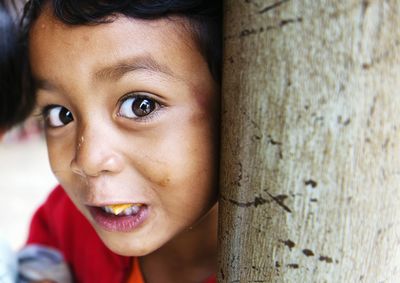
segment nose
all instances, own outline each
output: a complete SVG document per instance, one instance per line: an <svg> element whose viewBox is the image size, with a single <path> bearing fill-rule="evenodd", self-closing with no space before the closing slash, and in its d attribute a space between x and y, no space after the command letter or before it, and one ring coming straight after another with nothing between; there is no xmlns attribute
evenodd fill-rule
<svg viewBox="0 0 400 283"><path fill-rule="evenodd" d="M80 132L80 133L77 137L75 144L75 154L70 164L71 170L75 173L84 177L96 177L105 174L115 174L122 171L123 165L123 161L122 157L118 152L113 144L113 138L110 139L110 134L106 135L104 129L91 128L87 127Z"/></svg>

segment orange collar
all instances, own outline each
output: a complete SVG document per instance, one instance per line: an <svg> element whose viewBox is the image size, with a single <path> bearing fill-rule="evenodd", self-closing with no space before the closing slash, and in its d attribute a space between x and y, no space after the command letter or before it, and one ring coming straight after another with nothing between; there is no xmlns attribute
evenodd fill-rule
<svg viewBox="0 0 400 283"><path fill-rule="evenodd" d="M133 263L132 270L128 279L127 283L145 283L140 269L139 262L138 258L136 257L133 258Z"/></svg>
<svg viewBox="0 0 400 283"><path fill-rule="evenodd" d="M140 269L139 263L139 259L136 257L133 258L132 270L130 275L129 276L127 283L145 283L144 279ZM211 276L206 282L207 283L216 283L216 278L215 276Z"/></svg>

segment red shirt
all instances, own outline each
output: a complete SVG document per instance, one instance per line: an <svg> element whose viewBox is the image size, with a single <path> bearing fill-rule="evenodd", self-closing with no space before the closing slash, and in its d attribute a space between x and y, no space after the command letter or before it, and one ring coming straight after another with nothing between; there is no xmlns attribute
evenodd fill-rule
<svg viewBox="0 0 400 283"><path fill-rule="evenodd" d="M66 261L70 267L76 283L117 283L128 282L143 283L143 278L137 282L131 280L134 278L142 278L137 260L133 261L131 257L126 257L115 254L104 245L89 222L86 219L77 209L63 190L61 186L57 186L51 193L46 201L37 211L34 215L31 224L27 244L40 244L52 247L60 251L64 256ZM206 281L208 283L216 282L215 276Z"/></svg>
<svg viewBox="0 0 400 283"><path fill-rule="evenodd" d="M120 283L126 281L131 269L131 258L117 255L107 248L100 239L91 225L77 209L66 194L59 185L49 196L45 203L40 207L34 215L31 224L27 244L35 243L49 246L58 249L64 255L65 259L69 265L77 283Z"/></svg>

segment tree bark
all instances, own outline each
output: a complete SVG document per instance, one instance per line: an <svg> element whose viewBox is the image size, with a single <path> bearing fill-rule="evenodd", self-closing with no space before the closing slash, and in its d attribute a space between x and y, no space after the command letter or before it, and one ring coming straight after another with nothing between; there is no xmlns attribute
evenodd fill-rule
<svg viewBox="0 0 400 283"><path fill-rule="evenodd" d="M222 108L222 145L219 244L219 282L399 282L400 272L400 93L400 1L394 0L319 0L289 1L226 0L224 26L224 62Z"/></svg>

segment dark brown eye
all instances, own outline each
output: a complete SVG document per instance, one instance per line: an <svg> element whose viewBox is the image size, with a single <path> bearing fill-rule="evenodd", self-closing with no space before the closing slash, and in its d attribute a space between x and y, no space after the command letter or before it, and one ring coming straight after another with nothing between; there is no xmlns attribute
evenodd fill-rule
<svg viewBox="0 0 400 283"><path fill-rule="evenodd" d="M47 126L55 128L57 127L61 127L68 124L74 120L72 113L66 108L62 106L55 105L51 105L46 108L43 112Z"/></svg>
<svg viewBox="0 0 400 283"><path fill-rule="evenodd" d="M119 115L128 118L137 118L146 116L150 114L155 110L157 106L157 102L147 97L139 96L135 96L133 97L129 97L122 102L120 106L119 113Z"/></svg>
<svg viewBox="0 0 400 283"><path fill-rule="evenodd" d="M151 100L144 98L137 98L132 104L132 110L136 115L140 117L145 116L151 113L155 108L155 102Z"/></svg>

